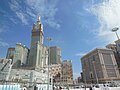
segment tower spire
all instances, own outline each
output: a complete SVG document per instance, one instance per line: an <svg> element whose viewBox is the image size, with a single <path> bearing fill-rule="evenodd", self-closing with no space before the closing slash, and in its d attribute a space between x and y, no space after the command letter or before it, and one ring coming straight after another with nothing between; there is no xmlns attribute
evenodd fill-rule
<svg viewBox="0 0 120 90"><path fill-rule="evenodd" d="M38 20L40 23L40 16L38 16Z"/></svg>

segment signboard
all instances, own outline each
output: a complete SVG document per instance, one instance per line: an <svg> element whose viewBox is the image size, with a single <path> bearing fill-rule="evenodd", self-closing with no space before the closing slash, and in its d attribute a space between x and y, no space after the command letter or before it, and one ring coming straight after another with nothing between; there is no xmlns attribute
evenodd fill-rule
<svg viewBox="0 0 120 90"><path fill-rule="evenodd" d="M38 84L37 86L38 90L47 90L48 87L47 84ZM52 90L52 85L49 85L49 90Z"/></svg>

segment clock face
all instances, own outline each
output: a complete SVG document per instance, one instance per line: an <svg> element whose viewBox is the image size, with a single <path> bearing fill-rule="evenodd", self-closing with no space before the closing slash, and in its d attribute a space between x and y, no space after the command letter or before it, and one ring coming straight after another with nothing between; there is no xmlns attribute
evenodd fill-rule
<svg viewBox="0 0 120 90"><path fill-rule="evenodd" d="M39 30L40 26L38 25L35 26L36 31Z"/></svg>
<svg viewBox="0 0 120 90"><path fill-rule="evenodd" d="M38 24L36 27L36 29L37 31L40 27Z"/></svg>

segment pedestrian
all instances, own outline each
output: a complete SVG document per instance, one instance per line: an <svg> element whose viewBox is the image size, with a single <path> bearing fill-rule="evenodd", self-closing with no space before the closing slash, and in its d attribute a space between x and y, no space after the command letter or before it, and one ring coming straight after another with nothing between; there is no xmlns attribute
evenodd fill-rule
<svg viewBox="0 0 120 90"><path fill-rule="evenodd" d="M92 90L95 90L95 86L94 87L93 85Z"/></svg>
<svg viewBox="0 0 120 90"><path fill-rule="evenodd" d="M62 88L60 85L59 89L61 90Z"/></svg>
<svg viewBox="0 0 120 90"><path fill-rule="evenodd" d="M34 90L37 90L37 88L38 87L34 86Z"/></svg>
<svg viewBox="0 0 120 90"><path fill-rule="evenodd" d="M104 90L110 90L108 85L107 84L105 88L107 88Z"/></svg>
<svg viewBox="0 0 120 90"><path fill-rule="evenodd" d="M106 85L104 83L102 90L108 90L110 89L107 89Z"/></svg>
<svg viewBox="0 0 120 90"><path fill-rule="evenodd" d="M92 90L92 87L90 85L90 90Z"/></svg>

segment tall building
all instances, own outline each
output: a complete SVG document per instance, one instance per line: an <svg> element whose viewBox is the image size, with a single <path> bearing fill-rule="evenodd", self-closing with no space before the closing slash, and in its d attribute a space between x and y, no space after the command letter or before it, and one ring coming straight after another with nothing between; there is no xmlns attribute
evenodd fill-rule
<svg viewBox="0 0 120 90"><path fill-rule="evenodd" d="M49 73L51 77L52 76L54 80L54 83L59 84L60 84L62 74L61 70L62 70L61 64L54 64L50 65Z"/></svg>
<svg viewBox="0 0 120 90"><path fill-rule="evenodd" d="M43 27L43 26L40 20L40 17L38 17L38 20L36 24L34 22L33 26L31 39L30 54L29 52L28 63L29 67L31 67L31 69L38 69L42 68L46 65L47 65L48 58L48 54L47 47L43 45L44 38Z"/></svg>
<svg viewBox="0 0 120 90"><path fill-rule="evenodd" d="M103 83L115 81L120 80L120 76L117 65L114 55L113 51L110 49L101 49L99 48L98 50L98 48L90 52L81 58L82 67L83 73L83 81L87 83Z"/></svg>
<svg viewBox="0 0 120 90"><path fill-rule="evenodd" d="M42 84L47 83L48 78L47 77L47 73L43 73L37 70L33 70L23 69L13 69L12 68L11 73L9 77L9 81L18 82L26 82L31 83L29 82L34 83L32 82L37 83L44 83Z"/></svg>
<svg viewBox="0 0 120 90"><path fill-rule="evenodd" d="M4 81L2 82L7 81L9 80L9 79L12 66L12 59L0 59L0 81Z"/></svg>
<svg viewBox="0 0 120 90"><path fill-rule="evenodd" d="M15 49L16 48L8 48L6 58L8 59L12 59L13 60Z"/></svg>
<svg viewBox="0 0 120 90"><path fill-rule="evenodd" d="M115 41L116 45L116 51L117 49L116 54L117 58L116 59L119 71L120 74L120 39L119 39Z"/></svg>
<svg viewBox="0 0 120 90"><path fill-rule="evenodd" d="M106 48L113 50L115 53L117 50L116 44L109 44L105 46L107 47Z"/></svg>
<svg viewBox="0 0 120 90"><path fill-rule="evenodd" d="M61 49L59 47L55 46L51 47L50 48L50 55L49 53L50 57L50 64L60 64L61 62Z"/></svg>
<svg viewBox="0 0 120 90"><path fill-rule="evenodd" d="M120 39L115 41L118 53L119 51L120 53Z"/></svg>
<svg viewBox="0 0 120 90"><path fill-rule="evenodd" d="M109 44L105 47L112 50L114 54L118 67L119 71L120 74L120 56L119 52L120 52L118 48L119 48L119 45L113 44Z"/></svg>
<svg viewBox="0 0 120 90"><path fill-rule="evenodd" d="M10 75L9 80L12 81L19 82L17 81L23 82L27 82L44 83L48 83L48 48L45 46L43 44L44 39L43 26L40 21L40 17L38 17L37 23L33 24L31 39L31 45L29 50L25 45L20 44L22 43L17 43L15 48L14 50L12 49L8 49L8 53L6 57L7 58L13 58L13 64L11 64L12 69ZM53 80L51 76L51 72L49 75L50 80ZM55 69L49 66L51 71L52 70ZM60 67L61 66L56 66L56 68L60 69L57 67ZM56 69L55 73L57 74L57 69Z"/></svg>
<svg viewBox="0 0 120 90"><path fill-rule="evenodd" d="M68 85L73 84L73 74L72 65L72 61L70 60L64 60L62 63L62 80L63 84Z"/></svg>
<svg viewBox="0 0 120 90"><path fill-rule="evenodd" d="M81 77L77 77L74 81L74 85L80 85L81 81Z"/></svg>
<svg viewBox="0 0 120 90"><path fill-rule="evenodd" d="M13 65L14 63L13 68L18 68L22 65L25 65L27 61L29 50L26 46L21 44L22 43L17 43L15 49L13 60Z"/></svg>

